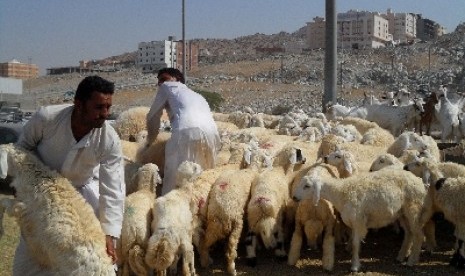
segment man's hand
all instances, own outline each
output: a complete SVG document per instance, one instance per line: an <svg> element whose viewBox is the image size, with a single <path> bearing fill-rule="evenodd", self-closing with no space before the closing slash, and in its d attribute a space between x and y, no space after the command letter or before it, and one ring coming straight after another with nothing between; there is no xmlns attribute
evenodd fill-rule
<svg viewBox="0 0 465 276"><path fill-rule="evenodd" d="M106 250L108 255L112 258L112 259L114 265L117 261L118 260L115 248L116 246L116 239L109 235L106 235Z"/></svg>

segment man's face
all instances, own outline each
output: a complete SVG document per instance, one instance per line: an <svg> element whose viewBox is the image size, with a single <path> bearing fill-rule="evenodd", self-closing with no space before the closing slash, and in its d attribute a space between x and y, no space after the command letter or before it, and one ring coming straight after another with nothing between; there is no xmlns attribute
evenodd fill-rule
<svg viewBox="0 0 465 276"><path fill-rule="evenodd" d="M81 122L89 127L96 128L101 128L106 120L110 114L110 108L112 105L112 94L107 94L101 93L97 91L93 91L91 97L91 98L84 103L78 100L75 101L75 105L79 112L78 113Z"/></svg>
<svg viewBox="0 0 465 276"><path fill-rule="evenodd" d="M158 85L160 85L166 81L176 81L176 78L172 76L167 73L162 73L164 74L158 75L157 79L158 77Z"/></svg>

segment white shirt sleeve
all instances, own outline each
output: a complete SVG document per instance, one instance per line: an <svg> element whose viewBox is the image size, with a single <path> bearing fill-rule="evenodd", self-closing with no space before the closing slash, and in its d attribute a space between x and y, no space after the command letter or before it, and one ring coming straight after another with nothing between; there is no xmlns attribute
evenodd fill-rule
<svg viewBox="0 0 465 276"><path fill-rule="evenodd" d="M115 237L119 237L121 232L122 223L124 210L125 190L124 174L122 152L119 140L115 140L109 149L105 153L100 162L99 175L99 191L100 195L99 200L99 217L102 228L105 234Z"/></svg>
<svg viewBox="0 0 465 276"><path fill-rule="evenodd" d="M168 95L169 91L168 87L164 84L160 85L157 93L149 111L147 115L147 139L148 145L155 140L159 132L160 124L160 119L162 115L164 109L168 102Z"/></svg>

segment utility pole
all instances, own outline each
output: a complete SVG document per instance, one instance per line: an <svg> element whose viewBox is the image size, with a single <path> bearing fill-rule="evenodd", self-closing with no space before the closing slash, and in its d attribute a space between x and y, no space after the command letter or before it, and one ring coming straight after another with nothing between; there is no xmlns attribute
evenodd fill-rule
<svg viewBox="0 0 465 276"><path fill-rule="evenodd" d="M184 79L187 81L186 54L186 46L185 27L185 0L182 0L182 44L183 42L182 48L183 56L182 60L183 64L183 71Z"/></svg>
<svg viewBox="0 0 465 276"><path fill-rule="evenodd" d="M326 24L325 29L326 33L325 38L325 59L324 76L325 80L324 85L324 92L322 104L322 108L323 112L326 112L326 106L329 102L336 103L337 97L336 85L337 73L337 33L336 4L336 0L326 0L325 15L326 13Z"/></svg>

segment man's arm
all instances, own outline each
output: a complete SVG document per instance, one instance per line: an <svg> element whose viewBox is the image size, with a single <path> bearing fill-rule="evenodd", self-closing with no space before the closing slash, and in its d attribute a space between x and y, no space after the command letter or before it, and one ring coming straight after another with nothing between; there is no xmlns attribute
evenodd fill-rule
<svg viewBox="0 0 465 276"><path fill-rule="evenodd" d="M146 118L147 138L147 145L150 145L156 138L159 132L160 124L160 119L162 115L164 107L167 103L168 99L168 93L169 93L167 85L162 84L159 88L155 98L148 113Z"/></svg>

